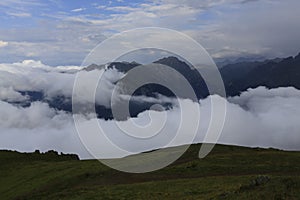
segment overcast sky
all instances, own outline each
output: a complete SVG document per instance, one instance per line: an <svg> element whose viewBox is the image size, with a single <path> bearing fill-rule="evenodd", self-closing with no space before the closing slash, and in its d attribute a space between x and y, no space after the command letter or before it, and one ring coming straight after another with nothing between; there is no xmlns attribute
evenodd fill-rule
<svg viewBox="0 0 300 200"><path fill-rule="evenodd" d="M187 34L204 46L213 58L228 58L246 56L262 56L268 58L296 55L300 50L300 27L298 10L300 6L300 0L186 0L150 0L140 1L126 0L106 1L86 0L82 1L66 0L0 0L0 59L2 63L18 62L29 59L38 60L50 65L80 65L85 56L100 42L112 35L129 29L153 26L174 29Z"/></svg>

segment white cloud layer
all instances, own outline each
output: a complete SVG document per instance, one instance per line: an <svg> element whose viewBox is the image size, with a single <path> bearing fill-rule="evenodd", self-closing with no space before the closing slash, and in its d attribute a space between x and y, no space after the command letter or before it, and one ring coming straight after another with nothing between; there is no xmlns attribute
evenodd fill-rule
<svg viewBox="0 0 300 200"><path fill-rule="evenodd" d="M290 150L300 150L299 142L300 138L299 132L300 128L299 118L300 112L300 91L293 88L281 88L269 90L263 87L244 92L241 96L230 98L227 102L227 112L225 124L218 143L234 144L255 147L272 147ZM22 108L14 106L5 102L1 101L0 106L1 113L0 118L0 149L13 149L21 151L33 151L37 149L44 151L53 149L64 152L70 152L79 154L81 158L92 158L83 146L75 129L71 114L56 111L50 108L47 104L38 102L33 104L27 108ZM166 146L165 144L176 131L180 120L180 108L174 106L173 110L164 112L148 111L141 113L134 121L141 126L146 125L151 121L149 116L154 116L154 126L159 126L161 121L164 121L167 115L167 120L162 131L162 136L148 143L137 141L133 141L125 137L120 140L120 135L124 134L116 125L114 120L109 121L105 121L101 119L87 119L83 118L79 125L87 127L85 135L95 131L91 125L93 121L97 120L105 132L122 146L129 149L133 153ZM201 100L199 104L188 100L179 100L191 114L190 118L185 125L184 132L181 138L171 145L176 145L185 144L187 139L191 133L189 127L193 127L193 114L195 110L200 105L201 119L199 128L194 143L203 142L205 133L209 124L211 104L210 98L220 101L222 97L216 96L210 96L208 99ZM108 143L104 140L91 140L99 146L99 150L104 157L114 157L121 156L108 147ZM131 123L128 121L122 122L125 127ZM145 131L144 134L148 135L153 133ZM154 128L159 131L159 127Z"/></svg>
<svg viewBox="0 0 300 200"><path fill-rule="evenodd" d="M110 107L110 99L115 82L123 77L124 74L114 69L88 71L82 70L82 67L74 66L61 66L53 67L46 65L39 61L27 60L20 63L6 64L0 64L0 100L5 100L9 102L17 102L26 100L28 96L22 96L19 91L30 91L43 92L46 99L52 99L58 96L63 96L70 99L72 96L74 82L76 78L77 73L85 80L78 90L78 98L77 100L84 104L92 101L85 96L86 92L94 93L92 85L95 82L99 80L101 84L101 88L99 87L96 93L96 102L107 107Z"/></svg>

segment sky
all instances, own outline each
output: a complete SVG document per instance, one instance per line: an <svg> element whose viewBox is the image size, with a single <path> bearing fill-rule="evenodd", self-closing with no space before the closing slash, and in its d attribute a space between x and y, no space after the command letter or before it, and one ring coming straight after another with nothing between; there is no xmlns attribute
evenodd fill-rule
<svg viewBox="0 0 300 200"><path fill-rule="evenodd" d="M61 96L72 99L74 83L78 74L83 75L86 79L79 89L79 105L90 105L86 95L94 92L93 85L100 78L104 88L97 93L94 100L100 105L107 107L111 105L112 93L116 83L126 75L114 69L89 71L83 71L81 65L91 52L99 43L103 42L100 50L103 60L122 49L122 45L135 46L132 42L145 45L161 44L163 46L174 47L179 52L184 51L191 58L200 58L203 62L202 55L191 44L169 34L158 34L154 31L143 34L130 35L128 30L149 27L158 27L175 30L187 35L202 45L215 60L245 57L258 57L269 58L295 56L300 52L300 26L298 12L300 5L300 0L155 0L133 1L118 0L114 1L78 0L0 0L0 9L0 149L11 149L21 151L33 151L37 149L44 151L52 149L62 152L78 153L82 159L90 157L75 126L72 114L52 108L45 100L52 100ZM120 140L125 147L132 148L130 152L135 153L165 147L161 142L167 141L180 123L179 118L183 111L193 114L187 118L179 141L173 145L188 144L192 131L195 110L200 107L203 118L192 143L203 142L211 113L211 99L215 99L217 103L215 108L221 107L225 101L227 111L223 130L218 143L235 144L247 146L272 147L291 150L299 150L299 140L300 90L293 88L277 88L269 90L263 86L243 92L240 96L226 99L213 95L196 103L186 99L178 99L179 103L185 105L184 109L175 104L173 109L162 112L148 110L132 119L140 125L148 125L153 114L154 129L146 129L145 135L160 128L161 123L168 116L162 131L163 138L158 137L147 145L126 138ZM124 131L116 126L117 120L105 121L87 113L87 116L76 113L80 117L79 126L94 134L92 124L99 123L116 141ZM166 52L155 53L152 48L141 52L135 52L121 58L146 63L161 56L167 56ZM43 92L45 99L34 102L27 107L20 106L15 102L25 103L29 101L29 96L20 91L34 91ZM105 152L104 158L121 156L112 152L108 141L103 141L96 152ZM122 122L124 127L131 127L131 119ZM128 33L125 42L119 35L124 32ZM156 101L165 102L164 98L159 96ZM117 38L110 43L106 39L112 37ZM100 141L92 138L92 146L96 146L93 142ZM141 98L141 101L152 100Z"/></svg>
<svg viewBox="0 0 300 200"><path fill-rule="evenodd" d="M49 65L80 65L89 52L98 44L107 38L113 35L130 29L148 27L159 27L177 30L190 36L202 45L214 59L220 59L244 57L261 57L268 58L294 56L300 52L300 42L298 38L300 34L300 26L298 12L300 5L299 0L206 0L148 0L140 1L128 0L105 1L87 0L46 0L42 1L34 0L0 0L0 57L1 63L21 62L25 60L37 60Z"/></svg>

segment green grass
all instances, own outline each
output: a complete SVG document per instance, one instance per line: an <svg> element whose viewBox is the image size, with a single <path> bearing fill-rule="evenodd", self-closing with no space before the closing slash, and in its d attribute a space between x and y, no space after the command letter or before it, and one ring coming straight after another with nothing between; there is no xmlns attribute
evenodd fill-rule
<svg viewBox="0 0 300 200"><path fill-rule="evenodd" d="M0 199L125 199L300 199L300 152L287 152L270 149L255 149L240 147L217 145L207 157L201 160L197 157L200 145L192 145L182 157L170 166L161 170L149 173L137 174L124 173L109 168L94 160L79 161L71 157L61 157L50 155L27 154L5 151L0 151L0 170L1 174L0 183Z"/></svg>

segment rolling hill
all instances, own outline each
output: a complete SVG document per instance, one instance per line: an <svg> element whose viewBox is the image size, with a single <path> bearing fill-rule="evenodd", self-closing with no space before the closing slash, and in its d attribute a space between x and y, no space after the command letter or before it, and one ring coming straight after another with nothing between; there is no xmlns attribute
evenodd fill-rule
<svg viewBox="0 0 300 200"><path fill-rule="evenodd" d="M192 145L182 157L170 166L155 172L140 174L132 174L116 171L105 166L96 160L78 160L75 155L59 156L53 152L41 155L37 152L32 154L7 151L0 151L0 170L1 174L0 181L0 199L7 199L300 199L300 152L288 152L272 149L264 149L217 145L207 157L201 160L197 157L200 145Z"/></svg>

